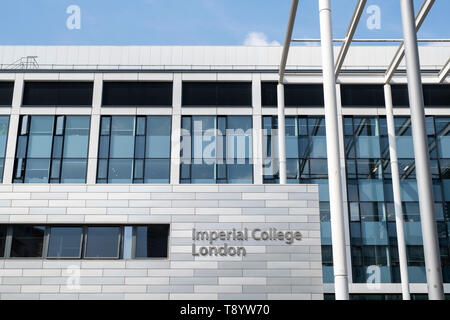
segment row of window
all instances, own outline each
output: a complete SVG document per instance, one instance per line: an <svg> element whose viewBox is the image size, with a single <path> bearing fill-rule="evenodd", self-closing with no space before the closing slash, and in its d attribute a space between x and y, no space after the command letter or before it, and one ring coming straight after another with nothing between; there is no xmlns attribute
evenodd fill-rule
<svg viewBox="0 0 450 320"><path fill-rule="evenodd" d="M128 82L107 81L103 83L102 106L172 106L173 87L171 82ZM252 107L252 86L251 82L183 82L182 93L182 106L231 106ZM93 82L47 82L25 81L22 106L91 106L93 95ZM343 85L341 87L342 106L346 107L359 106L384 107L384 90L382 85ZM285 103L287 107L320 107L324 105L322 84L286 84L285 89ZM450 85L434 85L424 84L423 89L425 106L434 107L450 107ZM277 105L277 83L271 82L261 82L261 89L262 106L273 107ZM409 105L408 90L407 85L392 85L393 104L397 107L405 107ZM14 82L0 82L0 106L8 106L12 104Z"/></svg>
<svg viewBox="0 0 450 320"><path fill-rule="evenodd" d="M180 183L253 183L252 128L252 116L182 116L180 146ZM98 156L97 183L169 183L171 156L171 116L101 116ZM20 117L13 179L13 183L86 183L90 122L90 116L25 116ZM363 117L344 117L344 126L347 176L350 192L351 211L358 209L352 202L359 201L392 201L390 182L389 148L385 118ZM288 183L310 182L324 186L327 180L326 142L324 117L319 116L286 117L286 141L287 175ZM431 164L433 178L446 177L450 171L450 143L447 118L427 117ZM414 195L416 188L411 184L415 178L414 156L409 118L397 117L395 121L397 130L398 153L405 201L417 201ZM277 116L264 116L262 120L263 130L263 165L264 183L278 183ZM0 166L3 167L8 133L9 116L0 116ZM435 187L445 193L436 199L444 198L450 202L450 194L447 190L448 179L444 179L444 185L434 183ZM374 178L381 174L385 176L385 195L381 187L383 180Z"/></svg>
<svg viewBox="0 0 450 320"><path fill-rule="evenodd" d="M98 225L0 225L0 257L9 258L36 258L59 259L123 259L146 258L168 258L168 241L170 225L164 224L155 224L153 225L121 226L113 225L104 226Z"/></svg>

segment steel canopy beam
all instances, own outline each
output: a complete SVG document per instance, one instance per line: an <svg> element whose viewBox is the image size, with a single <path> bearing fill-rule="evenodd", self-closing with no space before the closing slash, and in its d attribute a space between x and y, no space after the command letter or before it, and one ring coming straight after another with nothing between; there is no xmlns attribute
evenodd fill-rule
<svg viewBox="0 0 450 320"><path fill-rule="evenodd" d="M284 75L288 56L291 42L293 29L295 22L296 15L298 6L299 0L293 0L291 6L288 24L283 48L282 55L279 72L279 83L283 85L284 79Z"/></svg>
<svg viewBox="0 0 450 320"><path fill-rule="evenodd" d="M337 80L341 69L344 62L352 41L358 25L366 4L368 0L359 0L356 6L350 23L343 43L342 45L335 64L335 76Z"/></svg>
<svg viewBox="0 0 450 320"><path fill-rule="evenodd" d="M382 43L386 42L403 43L404 39L366 39L362 38L360 39L354 39L353 38L352 43ZM418 39L417 42L432 43L449 43L450 39ZM298 43L307 42L315 42L319 43L322 41L319 39L292 39L292 42ZM333 42L338 42L342 43L346 40L344 39L333 39Z"/></svg>
<svg viewBox="0 0 450 320"><path fill-rule="evenodd" d="M405 53L405 48L403 42L399 47L385 74L385 84L389 84L394 74L401 62L404 57ZM415 19L416 29L416 33L418 32L432 7L436 0L424 0L417 14Z"/></svg>
<svg viewBox="0 0 450 320"><path fill-rule="evenodd" d="M447 77L450 73L450 58L449 58L446 63L441 70L438 77L439 77L438 80L439 83L443 83Z"/></svg>

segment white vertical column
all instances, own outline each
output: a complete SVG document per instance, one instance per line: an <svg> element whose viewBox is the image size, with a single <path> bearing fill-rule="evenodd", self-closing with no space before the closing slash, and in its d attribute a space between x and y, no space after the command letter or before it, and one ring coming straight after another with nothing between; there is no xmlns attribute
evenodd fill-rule
<svg viewBox="0 0 450 320"><path fill-rule="evenodd" d="M329 0L319 0L320 21L323 79L325 112L327 152L331 219L333 258L335 293L336 300L349 300L349 295L348 278L345 239L345 232L341 178L339 139L336 94L336 90L333 45L332 36L331 9Z"/></svg>
<svg viewBox="0 0 450 320"><path fill-rule="evenodd" d="M263 149L262 142L263 144L262 127L262 113L261 90L261 77L260 73L254 73L252 76L252 96L253 106L252 111L253 136L252 140L253 140L252 146L253 150L253 177L254 184L263 184L263 170L262 166L263 162Z"/></svg>
<svg viewBox="0 0 450 320"><path fill-rule="evenodd" d="M89 141L88 163L87 170L87 184L95 184L97 176L98 151L100 132L101 107L102 103L103 79L103 73L96 73L94 76L93 99L92 105L91 118Z"/></svg>
<svg viewBox="0 0 450 320"><path fill-rule="evenodd" d="M279 170L280 184L287 184L286 162L286 158L285 135L285 109L284 88L284 84L279 83L277 87L277 94L278 116L278 148L279 166Z"/></svg>
<svg viewBox="0 0 450 320"><path fill-rule="evenodd" d="M175 73L173 77L173 87L172 110L172 123L171 146L171 154L170 177L170 184L180 184L180 160L181 120L182 98L182 77L181 73Z"/></svg>
<svg viewBox="0 0 450 320"><path fill-rule="evenodd" d="M410 107L416 169L416 177L418 188L422 233L429 300L444 300L442 273L441 267L439 246L434 207L434 199L430 169L428 145L425 122L423 94L416 30L413 1L411 0L400 0L405 50Z"/></svg>
<svg viewBox="0 0 450 320"><path fill-rule="evenodd" d="M336 95L337 107L338 119L339 141L340 158L341 172L341 181L343 197L343 207L345 234L346 251L347 263L347 270L352 270L351 248L350 241L350 225L348 208L348 204L346 172L346 166L345 143L345 138L343 125L344 121L342 111L341 92L341 88L340 84L336 84ZM351 283L353 282L352 276L352 272L348 272L348 282Z"/></svg>
<svg viewBox="0 0 450 320"><path fill-rule="evenodd" d="M22 103L22 99L24 86L24 73L18 73L17 72L14 87L11 113L9 123L8 137L6 149L5 158L3 180L3 184L8 184L12 183L15 172L14 171L14 165L18 131L19 130L20 108Z"/></svg>
<svg viewBox="0 0 450 320"><path fill-rule="evenodd" d="M402 204L400 180L399 175L396 140L396 136L393 112L392 93L390 84L386 84L384 87L384 92L386 111L387 128L388 134L390 157L393 192L394 203L396 223L397 239L401 279L403 300L410 300L410 295L408 273L405 235L404 230L404 224Z"/></svg>

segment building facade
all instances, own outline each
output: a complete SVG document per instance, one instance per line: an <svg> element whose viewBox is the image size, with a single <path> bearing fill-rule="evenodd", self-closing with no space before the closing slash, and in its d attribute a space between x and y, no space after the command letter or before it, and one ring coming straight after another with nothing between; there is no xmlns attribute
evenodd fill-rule
<svg viewBox="0 0 450 320"><path fill-rule="evenodd" d="M2 181L0 189L0 298L52 299L57 298L80 299L96 298L125 299L321 299L334 293L329 208L327 156L320 51L320 47L292 47L288 63L285 89L287 185L278 185L277 69L282 49L277 47L0 47L0 146ZM346 227L345 233L351 295L356 298L397 298L401 293L383 83L386 66L395 52L395 47L358 47L352 47L337 84L340 146ZM450 81L437 84L437 75L450 54L450 47L420 47L424 88L425 110L445 292L450 294L450 231L450 191L448 172L450 164ZM419 296L427 293L406 77L403 65L391 81L406 235L411 294ZM31 68L8 64L25 56L36 56L39 64Z"/></svg>

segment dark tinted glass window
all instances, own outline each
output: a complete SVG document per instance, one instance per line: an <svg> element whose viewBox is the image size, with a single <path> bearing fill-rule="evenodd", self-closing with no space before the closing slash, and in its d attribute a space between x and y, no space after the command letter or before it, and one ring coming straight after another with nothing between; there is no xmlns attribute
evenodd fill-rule
<svg viewBox="0 0 450 320"><path fill-rule="evenodd" d="M292 106L296 107L301 106L324 106L323 93L323 86L320 84L294 84L290 85L285 85L285 106Z"/></svg>
<svg viewBox="0 0 450 320"><path fill-rule="evenodd" d="M81 250L81 243L83 231L83 227L50 227L49 241L48 252L47 256L50 258L80 258Z"/></svg>
<svg viewBox="0 0 450 320"><path fill-rule="evenodd" d="M315 107L313 106L321 107L324 105L323 94L323 84L287 84L284 86L285 100L285 107L298 107L300 106L305 107ZM277 83L271 82L262 83L261 89L262 95L262 106L277 106Z"/></svg>
<svg viewBox="0 0 450 320"><path fill-rule="evenodd" d="M103 86L103 106L172 106L172 88L173 86L171 82L105 82Z"/></svg>
<svg viewBox="0 0 450 320"><path fill-rule="evenodd" d="M93 82L25 82L23 98L23 106L40 106L45 105L54 106L58 105L79 106L88 106L92 105L93 86Z"/></svg>
<svg viewBox="0 0 450 320"><path fill-rule="evenodd" d="M169 225L153 225L151 226L140 226L136 227L136 251L135 256L139 258L160 258L167 257L168 243L169 229Z"/></svg>
<svg viewBox="0 0 450 320"><path fill-rule="evenodd" d="M409 106L409 101L408 90L407 85L393 85L391 86L392 94L393 106L398 107L405 107Z"/></svg>
<svg viewBox="0 0 450 320"><path fill-rule="evenodd" d="M252 86L250 82L183 82L183 97L182 101L184 106L251 106L252 100Z"/></svg>
<svg viewBox="0 0 450 320"><path fill-rule="evenodd" d="M262 106L277 106L277 83L265 82L264 81L261 85L262 102Z"/></svg>
<svg viewBox="0 0 450 320"><path fill-rule="evenodd" d="M424 99L425 106L444 107L450 107L450 85L446 84L444 85L423 85Z"/></svg>
<svg viewBox="0 0 450 320"><path fill-rule="evenodd" d="M423 85L423 89L424 105L428 107L446 107L450 106L450 85L436 85L427 84ZM397 107L405 107L409 106L408 85L392 85L392 93L393 105Z"/></svg>
<svg viewBox="0 0 450 320"><path fill-rule="evenodd" d="M121 227L88 227L87 236L87 241L85 251L85 258L119 258L119 243L120 239Z"/></svg>
<svg viewBox="0 0 450 320"><path fill-rule="evenodd" d="M8 105L6 106L8 106L12 104L13 91L14 87L14 82L0 82L0 106Z"/></svg>
<svg viewBox="0 0 450 320"><path fill-rule="evenodd" d="M342 85L341 90L342 106L346 107L353 106L364 106L383 107L385 106L384 99L384 90L382 85Z"/></svg>
<svg viewBox="0 0 450 320"><path fill-rule="evenodd" d="M0 225L0 257L3 257L4 255L5 248L6 236L7 229L5 225Z"/></svg>
<svg viewBox="0 0 450 320"><path fill-rule="evenodd" d="M44 238L45 231L45 227L41 226L16 225L13 229L12 244L10 256L13 257L42 257L43 242Z"/></svg>
<svg viewBox="0 0 450 320"><path fill-rule="evenodd" d="M92 105L93 87L93 83L87 82L60 82L59 84L58 101L58 105L73 105L77 106L82 105Z"/></svg>

